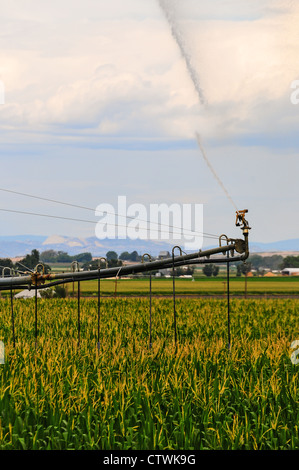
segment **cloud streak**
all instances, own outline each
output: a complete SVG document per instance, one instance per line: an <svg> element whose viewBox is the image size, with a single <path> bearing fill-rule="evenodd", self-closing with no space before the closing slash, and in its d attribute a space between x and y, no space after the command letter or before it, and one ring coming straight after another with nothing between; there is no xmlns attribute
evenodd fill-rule
<svg viewBox="0 0 299 470"><path fill-rule="evenodd" d="M195 129L210 139L233 138L249 133L271 132L273 117L268 115L269 106L276 110L280 125L290 128L294 111L290 106L290 83L299 75L298 48L295 31L298 9L292 4L287 12L280 2L264 2L259 9L256 2L248 9L233 1L219 2L213 10L204 2L186 1L184 8L175 1L171 10L165 10L166 0L159 1L172 25L172 32L179 46L175 44L158 8L143 7L131 0L127 9L115 0L105 8L103 3L88 2L85 12L77 5L71 15L67 16L66 2L61 10L54 5L43 8L32 0L26 10L19 1L19 9L6 8L5 14L9 22L0 37L0 78L5 83L7 98L0 114L0 124L2 128L49 134L72 133L83 138L87 135L131 137L137 134L139 139L160 138L193 139ZM237 18L235 14L242 11L247 20ZM282 116L290 117L284 123ZM203 101L209 104L202 108Z"/></svg>

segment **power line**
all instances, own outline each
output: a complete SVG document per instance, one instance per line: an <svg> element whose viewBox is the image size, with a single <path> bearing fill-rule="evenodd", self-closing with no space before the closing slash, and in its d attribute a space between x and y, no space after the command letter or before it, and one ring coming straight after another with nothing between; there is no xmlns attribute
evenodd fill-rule
<svg viewBox="0 0 299 470"><path fill-rule="evenodd" d="M80 222L87 223L96 224L100 223L102 225L106 225L105 223L97 222L85 219L71 218L69 217L53 215L49 214L37 213L33 212L16 210L10 209L0 208L0 211L25 215L27 215L43 217L51 218L63 220ZM215 238L219 239L219 236L213 235L204 235L204 238L211 238L215 239ZM177 234L183 235L183 234L176 232L162 232L161 230L161 233L166 233L174 235L179 235ZM118 227L126 227L125 225L115 224L109 224ZM148 231L152 231L153 229L151 228L147 228L144 230Z"/></svg>
<svg viewBox="0 0 299 470"><path fill-rule="evenodd" d="M90 211L95 212L95 209L89 207L58 200L44 197L17 191L4 188L0 188L0 191L6 192L27 197L67 206L86 210ZM106 211L104 211L108 214L116 216L130 219L157 225L175 229L182 230L182 227L178 227L173 225L169 225L158 222L152 222L144 219L136 218L131 216L125 215L121 215L117 213L113 213ZM187 230L190 235L203 235L209 238L219 238L217 235L209 233ZM125 226L118 224L113 224L120 227L125 227ZM176 232L171 232L172 234L176 234ZM76 219L67 219L70 220L78 220ZM186 230L184 230L185 235L186 234ZM33 215L33 213L27 213ZM50 217L56 217L55 215ZM81 222L82 220L77 219Z"/></svg>

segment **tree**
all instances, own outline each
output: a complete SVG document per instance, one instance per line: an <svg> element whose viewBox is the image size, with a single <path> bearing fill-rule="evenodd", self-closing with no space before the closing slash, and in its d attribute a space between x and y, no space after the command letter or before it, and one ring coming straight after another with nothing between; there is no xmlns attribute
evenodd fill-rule
<svg viewBox="0 0 299 470"><path fill-rule="evenodd" d="M186 267L188 268L182 267L176 267L174 271L176 276L189 275L193 275L194 271L194 267Z"/></svg>
<svg viewBox="0 0 299 470"><path fill-rule="evenodd" d="M207 277L211 277L212 275L213 269L211 264L207 264L209 265L205 265L203 268L203 272Z"/></svg>
<svg viewBox="0 0 299 470"><path fill-rule="evenodd" d="M123 251L119 257L120 260L130 260L130 256L131 256L129 252L127 251L124 252Z"/></svg>
<svg viewBox="0 0 299 470"><path fill-rule="evenodd" d="M281 264L281 267L282 269L287 268L295 268L299 267L299 256L286 256L283 260Z"/></svg>
<svg viewBox="0 0 299 470"><path fill-rule="evenodd" d="M248 258L248 262L251 263L252 268L257 269L255 270L265 269L276 270L280 269L282 264L284 260L283 256L280 255L262 256L255 254L253 255L252 255Z"/></svg>
<svg viewBox="0 0 299 470"><path fill-rule="evenodd" d="M126 251L122 253L121 254L119 257L120 260L127 260L135 262L141 260L141 256L140 255L139 256L137 251L134 251L130 253L127 251Z"/></svg>
<svg viewBox="0 0 299 470"><path fill-rule="evenodd" d="M26 257L21 260L21 262L23 266L19 265L17 261L16 266L16 267L20 269L21 271L25 269L25 267L30 269L31 270L35 270L36 266L41 262L40 258L40 254L38 250L35 249L31 251L31 254L27 254ZM44 273L47 274L52 269L48 265L43 263L44 265Z"/></svg>
<svg viewBox="0 0 299 470"><path fill-rule="evenodd" d="M38 250L35 249L31 251L31 254L27 254L21 261L22 264L28 268L34 270L36 266L40 261L40 255Z"/></svg>
<svg viewBox="0 0 299 470"><path fill-rule="evenodd" d="M85 252L77 254L72 256L68 254L68 253L64 251L47 250L43 252L42 252L40 256L41 261L46 262L55 263L59 262L64 263L75 261L81 262L84 263L91 261L92 261L92 254L89 252Z"/></svg>
<svg viewBox="0 0 299 470"><path fill-rule="evenodd" d="M109 268L114 267L119 267L123 265L122 261L118 259L113 258L109 260L107 260L108 264L108 266Z"/></svg>
<svg viewBox="0 0 299 470"><path fill-rule="evenodd" d="M238 263L237 268L237 276L245 275L249 273L251 271L252 267L251 263Z"/></svg>
<svg viewBox="0 0 299 470"><path fill-rule="evenodd" d="M61 263L71 262L74 259L66 252L62 251L58 251L56 259L56 262Z"/></svg>
<svg viewBox="0 0 299 470"><path fill-rule="evenodd" d="M219 271L219 267L216 265L212 264L208 264L203 267L203 272L207 277L216 276L218 275Z"/></svg>
<svg viewBox="0 0 299 470"><path fill-rule="evenodd" d="M107 261L116 260L118 259L118 254L114 251L109 251L106 253L106 257Z"/></svg>
<svg viewBox="0 0 299 470"><path fill-rule="evenodd" d="M77 260L79 262L85 263L93 261L92 260L92 254L89 252L84 252L86 253L81 253L75 256L72 256L73 261L74 260Z"/></svg>
<svg viewBox="0 0 299 470"><path fill-rule="evenodd" d="M214 264L205 264L202 270L202 271L207 277L216 276L218 275L219 271L219 266L217 266Z"/></svg>
<svg viewBox="0 0 299 470"><path fill-rule="evenodd" d="M218 274L219 272L219 266L215 265L211 265L213 266L213 271L212 273L215 278Z"/></svg>
<svg viewBox="0 0 299 470"><path fill-rule="evenodd" d="M130 260L134 262L138 261L140 260L140 256L139 256L137 251L133 251L130 256Z"/></svg>
<svg viewBox="0 0 299 470"><path fill-rule="evenodd" d="M44 262L48 262L52 263L56 262L57 257L57 253L55 250L49 249L51 250L45 250L45 251L41 253L40 258L41 261Z"/></svg>

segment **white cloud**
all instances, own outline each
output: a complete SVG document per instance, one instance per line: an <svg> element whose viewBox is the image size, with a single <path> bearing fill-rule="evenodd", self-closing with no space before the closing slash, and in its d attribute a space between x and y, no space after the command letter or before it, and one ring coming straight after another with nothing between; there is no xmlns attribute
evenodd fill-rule
<svg viewBox="0 0 299 470"><path fill-rule="evenodd" d="M208 105L201 106L179 50L172 37L166 21L155 0L111 0L61 1L13 0L2 5L3 24L0 34L0 79L4 82L6 103L0 107L1 144L10 143L5 148L5 176L11 185L36 180L29 172L34 165L38 170L40 192L47 183L47 178L54 180L58 163L64 159L63 172L56 179L62 200L64 190L68 187L69 194L84 183L84 191L90 190L89 204L98 203L98 175L102 174L106 159L105 150L87 152L86 148L108 147L125 148L127 143L144 141L144 148L155 149L166 140L173 142L194 138L194 132L199 131L217 169L233 196L243 194L244 168L254 151L254 164L264 161L263 179L267 178L267 168L274 168L276 181L279 186L279 164L271 166L270 156L273 151L275 161L283 156L292 168L297 140L299 107L290 104L291 82L299 77L299 61L297 33L299 10L295 3L272 0L257 1L217 0L212 2L192 0L174 1L179 23L204 90ZM211 224L219 204L226 215L225 197L219 202L220 187L215 189L204 164L197 167L197 157L202 164L200 155L193 150L194 160L188 159L188 151L163 153L154 159L151 151L138 154L134 161L122 150L108 153L109 171L113 172L115 164L119 173L115 187L104 177L100 183L110 197L122 188L148 200L154 195L160 198L197 198L206 197L211 209ZM264 209L260 204L263 194L262 184L252 196L249 183L244 205L248 197L256 209L256 217L262 227ZM51 151L59 156L47 174L43 175L43 160L51 160ZM177 181L181 178L186 160L189 165L182 192L177 191ZM286 206L294 208L290 200L281 199L281 215L286 214ZM145 191L142 177L137 188L136 183L140 174L150 174ZM267 203L271 203L273 195L268 181ZM250 180L256 188L255 170L252 166ZM228 152L232 154L229 166L225 165ZM127 172L135 177L124 182ZM83 171L79 164L82 158L86 167ZM296 189L292 188L293 201L296 201ZM280 189L288 187L285 178ZM14 151L18 156L18 165L15 164ZM275 149L280 138L281 150ZM167 165L160 167L163 158ZM274 228L269 226L269 237ZM73 166L73 154L77 159Z"/></svg>
<svg viewBox="0 0 299 470"><path fill-rule="evenodd" d="M68 0L58 8L58 2L38 2L32 0L25 8L23 2L15 1L13 7L6 6L4 14L8 22L1 35L0 76L6 87L6 105L1 108L0 119L2 126L51 132L53 126L75 130L76 134L89 132L105 135L118 134L131 136L136 132L141 139L156 136L192 138L194 127L212 137L221 126L222 134L232 135L243 132L246 127L252 132L260 130L260 122L254 127L254 117L258 109L261 123L263 119L261 110L264 104L266 119L268 102L281 102L279 112L289 114L290 102L287 95L291 81L296 78L295 73L298 61L296 38L297 10L293 8L292 15L282 9L281 2L272 2L270 16L251 19L258 11L261 16L270 2L253 2L245 8L245 2L225 1L219 1L213 8L203 1L196 5L190 0L183 6L176 1L177 13L183 13L180 25L197 68L208 104L207 109L201 107L181 56L166 24L155 3L146 2L143 6L132 0L125 7L119 2L73 2L70 13ZM191 12L200 14L205 20L190 20ZM246 14L251 20L245 22Z"/></svg>

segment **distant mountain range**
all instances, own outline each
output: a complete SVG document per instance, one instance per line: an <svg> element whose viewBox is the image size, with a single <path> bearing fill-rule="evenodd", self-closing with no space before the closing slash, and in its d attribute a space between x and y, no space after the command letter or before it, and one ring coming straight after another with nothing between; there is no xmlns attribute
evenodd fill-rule
<svg viewBox="0 0 299 470"><path fill-rule="evenodd" d="M299 255L299 239L288 239L290 240L285 240L267 243L262 243L254 242L250 243L250 251L258 253L259 252L271 252L275 253L280 252L298 252Z"/></svg>
<svg viewBox="0 0 299 470"><path fill-rule="evenodd" d="M133 240L127 239L123 240L117 239L110 239L100 240L95 237L83 238L70 237L57 235L48 236L24 235L18 236L0 236L0 258L11 257L16 257L25 255L36 249L41 252L51 249L58 251L64 251L71 255L75 255L84 252L89 252L94 256L105 256L108 251L112 250L120 254L125 251L131 252L136 250L139 254L148 253L157 256L162 251L171 251L173 244L168 243L161 241Z"/></svg>
<svg viewBox="0 0 299 470"><path fill-rule="evenodd" d="M84 252L89 252L94 256L104 256L110 250L116 251L119 254L125 251L131 252L135 250L140 254L149 253L155 257L162 251L171 251L173 244L162 241L132 240L128 239L123 240L117 239L112 239L100 240L95 237L83 238L79 238L56 235L49 236L23 235L18 236L0 236L0 258L23 256L35 249L41 252L50 249L57 251L64 251L72 255ZM299 239L293 239L267 243L260 243L254 242L249 244L251 253L263 253L267 252L271 253L284 252L299 252ZM212 246L203 246L205 250Z"/></svg>

